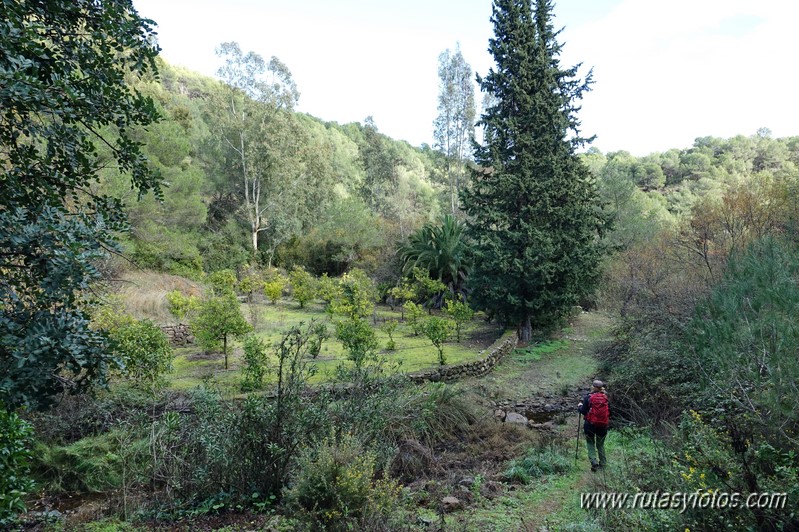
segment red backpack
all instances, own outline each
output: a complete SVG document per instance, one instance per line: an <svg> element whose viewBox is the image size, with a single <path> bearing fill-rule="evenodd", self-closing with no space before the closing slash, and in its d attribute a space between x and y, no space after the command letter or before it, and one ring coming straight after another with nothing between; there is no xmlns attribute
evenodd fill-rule
<svg viewBox="0 0 799 532"><path fill-rule="evenodd" d="M589 400L589 410L584 419L592 425L599 428L606 428L609 424L609 410L608 397L603 393L597 392L590 395Z"/></svg>

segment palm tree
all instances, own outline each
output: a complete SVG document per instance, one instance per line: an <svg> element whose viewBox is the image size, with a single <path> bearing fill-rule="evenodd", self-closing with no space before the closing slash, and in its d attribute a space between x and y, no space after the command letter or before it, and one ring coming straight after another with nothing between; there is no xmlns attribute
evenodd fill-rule
<svg viewBox="0 0 799 532"><path fill-rule="evenodd" d="M449 287L451 291L458 292L462 290L468 271L465 261L465 244L462 236L464 225L454 216L446 214L439 225L428 223L410 236L407 243L400 248L400 254L403 265L403 273L409 273L415 266L427 270L432 278L436 278Z"/></svg>

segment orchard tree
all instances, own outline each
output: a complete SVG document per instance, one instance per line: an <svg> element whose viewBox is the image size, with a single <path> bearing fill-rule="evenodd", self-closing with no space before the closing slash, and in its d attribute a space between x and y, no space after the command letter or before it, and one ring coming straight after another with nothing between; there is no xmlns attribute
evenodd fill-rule
<svg viewBox="0 0 799 532"><path fill-rule="evenodd" d="M300 266L295 266L289 275L293 298L298 301L300 308L304 308L307 303L315 298L317 291L317 283L313 275Z"/></svg>
<svg viewBox="0 0 799 532"><path fill-rule="evenodd" d="M458 300L447 300L445 308L445 312L453 321L455 325L456 335L457 341L460 342L460 334L464 324L472 320L475 311L460 297Z"/></svg>
<svg viewBox="0 0 799 532"><path fill-rule="evenodd" d="M439 365L446 365L446 358L444 354L444 344L451 335L456 325L451 320L437 316L433 316L426 319L421 327L425 335L437 349Z"/></svg>
<svg viewBox="0 0 799 532"><path fill-rule="evenodd" d="M223 351L226 371L228 367L228 337L243 335L253 330L242 315L238 301L233 293L224 295L213 297L203 302L197 315L191 323L191 328L199 344L205 349L209 351L217 349L221 346Z"/></svg>
<svg viewBox="0 0 799 532"><path fill-rule="evenodd" d="M474 140L475 117L476 117L474 90L471 66L465 61L458 44L454 52L448 49L439 55L439 78L438 115L434 123L434 135L435 147L445 156L447 177L449 183L451 211L454 216L459 210L458 198L465 172L465 164L469 156L471 144Z"/></svg>
<svg viewBox="0 0 799 532"><path fill-rule="evenodd" d="M477 305L518 326L519 340L529 341L533 326L550 327L584 296L591 292L597 280L601 252L597 238L602 225L595 186L588 169L576 154L576 149L588 141L579 134L578 101L589 87L591 74L583 81L576 77L579 66L563 69L558 58L561 48L552 25L552 4L549 0L495 0L492 18L495 36L489 42L489 49L496 62L485 78L478 78L482 91L493 95L480 120L485 132L483 145L476 146L475 159L478 168L474 171L472 186L462 194L467 215L467 231L473 246L473 269L470 273L471 298Z"/></svg>
<svg viewBox="0 0 799 532"><path fill-rule="evenodd" d="M9 408L25 405L34 408L47 406L58 393L83 391L93 383L103 383L114 360L103 332L90 328L85 304L90 300L89 286L101 277L95 260L118 248L117 235L128 228L120 200L97 193L99 172L105 167L115 167L130 177L130 183L140 196L151 190L160 197L160 178L152 173L133 136L134 130L157 119L154 102L127 85L130 81L158 75L155 62L158 51L151 21L139 17L131 0L98 2L91 0L53 0L45 2L0 2L0 184L0 402Z"/></svg>

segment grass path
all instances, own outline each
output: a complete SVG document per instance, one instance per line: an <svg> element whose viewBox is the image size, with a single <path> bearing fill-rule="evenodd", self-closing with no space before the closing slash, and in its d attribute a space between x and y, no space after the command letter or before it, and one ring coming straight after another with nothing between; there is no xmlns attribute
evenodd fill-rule
<svg viewBox="0 0 799 532"><path fill-rule="evenodd" d="M618 467L613 462L616 454L613 433L609 437L606 445L611 465L604 473L592 473L589 468L584 439L581 432L576 462L577 414L564 413L557 419L552 432L541 435L560 447L574 465L566 474L548 476L533 480L529 485L515 485L499 498L479 502L463 512L447 516L447 530L515 531L541 531L562 530L570 524L581 523L584 530L592 530L589 516L580 507L580 492L602 491L603 475L614 475ZM596 375L597 365L594 353L611 338L612 319L603 313L593 312L578 315L569 326L549 340L519 350L506 360L490 375L482 379L473 379L467 383L477 393L496 403L512 403L540 398L564 396L563 400L573 399L576 407L580 393Z"/></svg>

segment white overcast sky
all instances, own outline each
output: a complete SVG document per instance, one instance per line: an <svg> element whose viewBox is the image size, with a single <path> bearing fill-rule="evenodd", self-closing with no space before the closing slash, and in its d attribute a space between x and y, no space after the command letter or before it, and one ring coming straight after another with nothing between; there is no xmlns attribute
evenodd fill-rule
<svg viewBox="0 0 799 532"><path fill-rule="evenodd" d="M584 134L598 136L593 145L603 151L627 150L636 155L690 146L696 137L750 135L765 126L777 137L799 135L799 73L797 69L799 2L789 0L555 0L555 25L562 28L563 66L581 63L594 69L594 90L586 95L580 115ZM494 62L486 50L492 33L490 0L404 0L400 2L349 0L133 0L140 14L155 21L163 57L168 61L211 76L221 64L213 50L223 41L237 41L244 51L255 51L267 59L275 55L289 67L301 93L298 110L337 123L361 122L370 114L381 132L417 146L431 142L438 95L437 57L441 52L460 43L464 56L476 73L485 74Z"/></svg>

